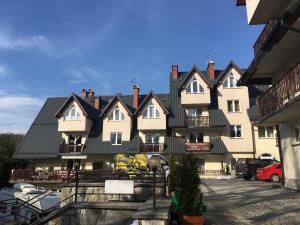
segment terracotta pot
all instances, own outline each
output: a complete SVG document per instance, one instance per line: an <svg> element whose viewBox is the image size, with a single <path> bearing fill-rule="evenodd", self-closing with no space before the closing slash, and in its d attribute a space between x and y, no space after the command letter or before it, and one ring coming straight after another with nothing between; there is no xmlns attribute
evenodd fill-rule
<svg viewBox="0 0 300 225"><path fill-rule="evenodd" d="M173 191L169 191L169 197L173 198L172 197L174 196L175 192Z"/></svg>
<svg viewBox="0 0 300 225"><path fill-rule="evenodd" d="M188 216L190 215L181 215L179 216L180 224L183 225L203 225L204 223L204 216L202 215Z"/></svg>

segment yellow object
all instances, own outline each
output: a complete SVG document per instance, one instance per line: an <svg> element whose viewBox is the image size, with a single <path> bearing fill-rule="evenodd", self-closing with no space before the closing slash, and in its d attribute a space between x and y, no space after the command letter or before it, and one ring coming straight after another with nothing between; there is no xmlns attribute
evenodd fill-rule
<svg viewBox="0 0 300 225"><path fill-rule="evenodd" d="M147 154L137 154L133 155L121 154L117 154L115 157L115 170L118 171L132 172L136 172L140 170L145 171L149 168L149 161L146 155Z"/></svg>

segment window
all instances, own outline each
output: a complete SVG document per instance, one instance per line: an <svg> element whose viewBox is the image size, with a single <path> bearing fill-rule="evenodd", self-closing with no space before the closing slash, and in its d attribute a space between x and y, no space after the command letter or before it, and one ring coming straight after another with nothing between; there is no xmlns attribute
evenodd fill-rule
<svg viewBox="0 0 300 225"><path fill-rule="evenodd" d="M157 144L159 143L159 139L160 137L159 133L149 133L147 134L146 135L146 143L149 144Z"/></svg>
<svg viewBox="0 0 300 225"><path fill-rule="evenodd" d="M231 125L230 128L230 137L234 138L238 138L242 137L242 130L241 125Z"/></svg>
<svg viewBox="0 0 300 225"><path fill-rule="evenodd" d="M239 100L230 100L228 101L227 102L228 108L228 112L240 112L240 104Z"/></svg>
<svg viewBox="0 0 300 225"><path fill-rule="evenodd" d="M68 140L70 145L80 145L82 142L82 136L80 135L70 134L69 136L69 140Z"/></svg>
<svg viewBox="0 0 300 225"><path fill-rule="evenodd" d="M121 109L117 106L116 106L113 111L109 114L108 119L114 121L116 121L125 120L125 116L124 115L121 111Z"/></svg>
<svg viewBox="0 0 300 225"><path fill-rule="evenodd" d="M204 89L200 84L195 77L194 77L190 83L188 85L186 89L186 92L189 93L203 93L204 91Z"/></svg>
<svg viewBox="0 0 300 225"><path fill-rule="evenodd" d="M189 108L185 110L187 111L186 112L187 116L195 117L203 115L202 114L202 109L198 108Z"/></svg>
<svg viewBox="0 0 300 225"><path fill-rule="evenodd" d="M300 126L296 125L294 128L294 133L296 142L300 142Z"/></svg>
<svg viewBox="0 0 300 225"><path fill-rule="evenodd" d="M259 126L258 128L258 132L259 138L272 138L274 137L274 133L273 126Z"/></svg>
<svg viewBox="0 0 300 225"><path fill-rule="evenodd" d="M147 108L143 113L143 115L142 113L143 118L158 118L160 117L160 113L157 109L155 105L151 102L150 103Z"/></svg>
<svg viewBox="0 0 300 225"><path fill-rule="evenodd" d="M112 145L121 145L122 143L122 133L111 133L111 135L110 140Z"/></svg>
<svg viewBox="0 0 300 225"><path fill-rule="evenodd" d="M223 85L224 88L235 88L237 87L236 83L237 85L237 80L233 74L231 73L224 82Z"/></svg>
<svg viewBox="0 0 300 225"><path fill-rule="evenodd" d="M204 139L203 141L203 133L193 132L194 133L190 133L189 139L189 143L203 143Z"/></svg>
<svg viewBox="0 0 300 225"><path fill-rule="evenodd" d="M64 120L80 120L80 116L81 117L79 112L75 106L76 105L72 105L70 109L66 112L64 116Z"/></svg>

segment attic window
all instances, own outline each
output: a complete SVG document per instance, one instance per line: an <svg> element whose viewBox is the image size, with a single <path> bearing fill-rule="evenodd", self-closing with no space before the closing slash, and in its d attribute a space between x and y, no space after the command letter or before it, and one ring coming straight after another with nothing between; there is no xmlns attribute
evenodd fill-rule
<svg viewBox="0 0 300 225"><path fill-rule="evenodd" d="M230 75L229 73L229 75L224 82L223 85L224 88L236 88L237 86L237 80L235 76L233 76L235 75L231 73Z"/></svg>
<svg viewBox="0 0 300 225"><path fill-rule="evenodd" d="M125 120L125 116L124 115L121 111L121 109L117 106L116 106L113 111L109 114L108 119L108 120L113 121L118 121Z"/></svg>
<svg viewBox="0 0 300 225"><path fill-rule="evenodd" d="M73 120L80 120L81 116L80 117L80 113L75 106L76 105L72 105L70 109L64 114L64 120L68 120L66 121Z"/></svg>
<svg viewBox="0 0 300 225"><path fill-rule="evenodd" d="M143 113L143 115L142 113L143 118L158 118L160 117L160 113L157 109L155 105L151 102L150 103L147 108Z"/></svg>
<svg viewBox="0 0 300 225"><path fill-rule="evenodd" d="M189 93L203 93L204 91L204 89L200 84L195 77L191 80L191 82L187 85L186 92Z"/></svg>

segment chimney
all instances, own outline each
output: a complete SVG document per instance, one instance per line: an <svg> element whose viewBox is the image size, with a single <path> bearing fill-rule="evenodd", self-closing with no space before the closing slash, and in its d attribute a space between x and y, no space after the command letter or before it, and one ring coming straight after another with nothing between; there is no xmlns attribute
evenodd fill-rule
<svg viewBox="0 0 300 225"><path fill-rule="evenodd" d="M139 86L137 85L133 85L133 106L136 110L138 108L139 104Z"/></svg>
<svg viewBox="0 0 300 225"><path fill-rule="evenodd" d="M215 63L211 60L208 60L208 62L207 71L210 78L210 80L214 80L215 79L214 66Z"/></svg>
<svg viewBox="0 0 300 225"><path fill-rule="evenodd" d="M177 80L178 78L178 65L172 65L172 76L173 80Z"/></svg>
<svg viewBox="0 0 300 225"><path fill-rule="evenodd" d="M88 93L88 97L93 97L95 93L92 89L89 89Z"/></svg>
<svg viewBox="0 0 300 225"><path fill-rule="evenodd" d="M101 101L100 97L95 97L95 100L94 105L95 109L99 110L101 106Z"/></svg>
<svg viewBox="0 0 300 225"><path fill-rule="evenodd" d="M82 89L81 93L81 97L82 97L86 98L88 94L88 92L84 89Z"/></svg>

